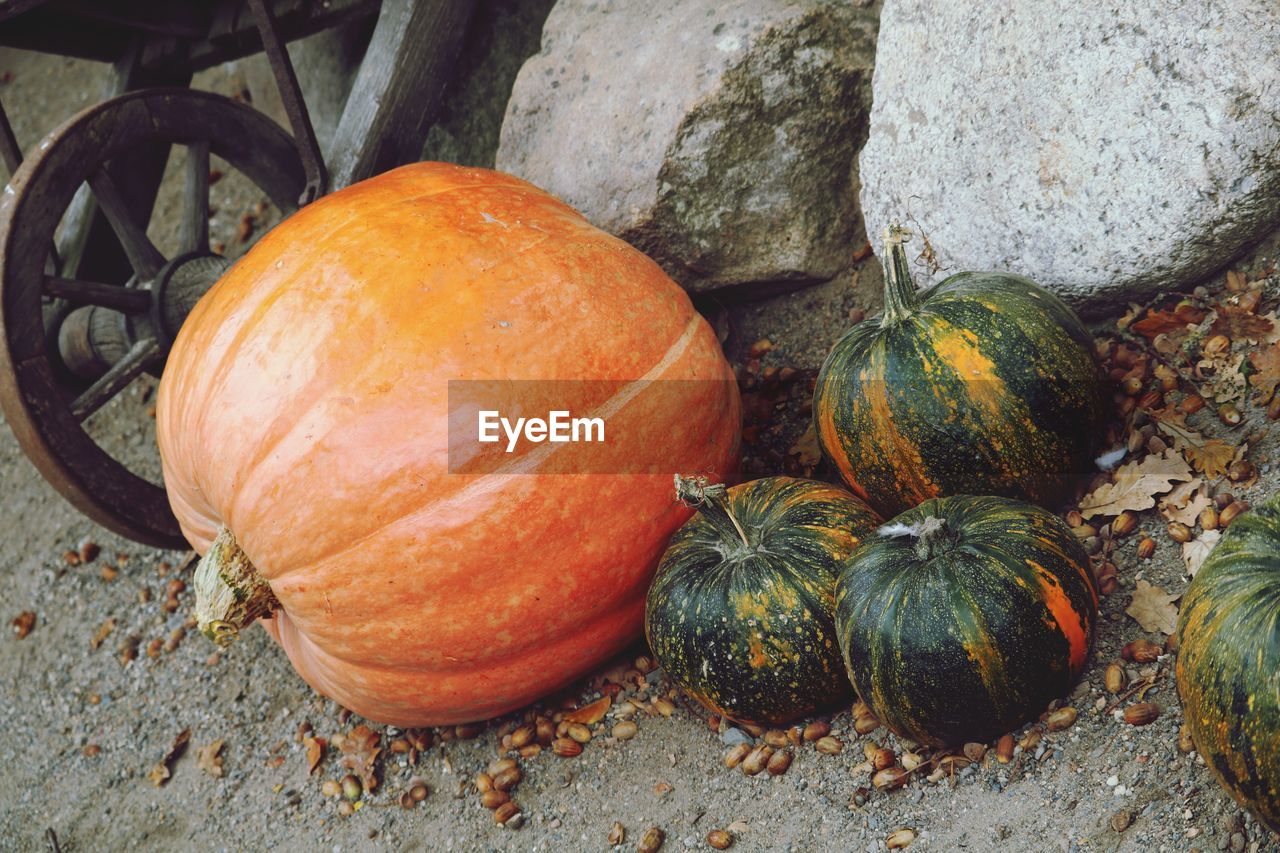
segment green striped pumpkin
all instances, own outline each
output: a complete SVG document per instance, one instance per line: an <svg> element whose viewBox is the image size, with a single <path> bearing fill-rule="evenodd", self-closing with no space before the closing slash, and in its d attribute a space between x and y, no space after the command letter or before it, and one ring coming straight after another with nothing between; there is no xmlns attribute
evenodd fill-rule
<svg viewBox="0 0 1280 853"><path fill-rule="evenodd" d="M839 642L853 687L882 723L899 735L930 745L956 745L970 741L988 741L1037 716L1051 701L1066 694L1085 667L1092 647L1099 599L1086 552L1063 521L1036 506L1002 497L955 496L930 500L896 518L852 553L838 580L836 624Z"/></svg>
<svg viewBox="0 0 1280 853"><path fill-rule="evenodd" d="M843 562L862 537L873 531L879 520L863 502L842 489L825 483L786 477L764 478L728 489L701 479L677 477L677 496L700 511L676 533L664 555L647 598L645 625L649 645L672 680L706 707L730 719L751 723L782 723L847 698L851 693L836 643L833 623L835 578Z"/></svg>
<svg viewBox="0 0 1280 853"><path fill-rule="evenodd" d="M1280 832L1280 497L1274 497L1264 505L1234 520L1196 575L1183 598L1179 612L1176 677L1185 719L1198 751L1219 782L1244 806L1274 831Z"/></svg>
<svg viewBox="0 0 1280 853"><path fill-rule="evenodd" d="M856 325L836 344L821 368L814 393L813 414L819 445L851 488L884 514L893 515L932 497L953 494L992 494L1016 497L1051 507L1068 494L1076 474L1087 472L1105 424L1102 385L1093 341L1075 314L1060 299L1023 277L1000 273L958 273L920 294L914 288L903 243L910 234L896 225L885 232L885 309L880 316Z"/></svg>

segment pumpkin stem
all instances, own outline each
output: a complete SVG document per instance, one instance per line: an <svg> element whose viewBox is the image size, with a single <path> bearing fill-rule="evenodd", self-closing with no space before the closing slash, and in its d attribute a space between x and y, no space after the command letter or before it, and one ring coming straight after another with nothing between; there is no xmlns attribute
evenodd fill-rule
<svg viewBox="0 0 1280 853"><path fill-rule="evenodd" d="M707 521L728 539L732 539L735 532L745 547L751 548L751 544L744 530L733 514L728 499L727 488L724 484L712 483L705 477L688 477L675 474L675 484L677 499L689 506L696 507Z"/></svg>
<svg viewBox="0 0 1280 853"><path fill-rule="evenodd" d="M196 597L195 614L199 630L216 644L225 647L236 639L241 629L279 609L280 605L269 585L261 576L238 545L234 535L227 527L222 527L208 551L197 565L193 580Z"/></svg>
<svg viewBox="0 0 1280 853"><path fill-rule="evenodd" d="M928 561L953 549L960 541L960 535L948 526L943 518L935 516L928 516L915 524L891 523L880 527L878 533L882 536L895 538L908 537L916 539L914 551L921 561Z"/></svg>
<svg viewBox="0 0 1280 853"><path fill-rule="evenodd" d="M916 286L912 278L904 245L912 235L911 231L894 222L884 232L885 251L883 255L883 263L885 284L884 295L884 309L881 319L881 327L887 327L901 322L918 309L919 301Z"/></svg>
<svg viewBox="0 0 1280 853"><path fill-rule="evenodd" d="M925 562L953 549L959 539L957 533L949 528L944 519L936 516L929 516L921 521L916 528L917 540L915 550L918 558Z"/></svg>

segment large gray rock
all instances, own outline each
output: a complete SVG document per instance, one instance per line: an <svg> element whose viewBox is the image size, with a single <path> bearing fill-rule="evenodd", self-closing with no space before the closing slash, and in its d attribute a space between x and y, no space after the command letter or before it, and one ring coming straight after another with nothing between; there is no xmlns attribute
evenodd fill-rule
<svg viewBox="0 0 1280 853"><path fill-rule="evenodd" d="M644 249L690 290L747 284L770 290L831 277L845 265L860 227L856 211L856 153L865 137L877 16L847 0L653 0L623 3L559 0L545 24L541 51L520 69L504 121L495 165L559 195L595 223Z"/></svg>
<svg viewBox="0 0 1280 853"><path fill-rule="evenodd" d="M947 273L964 269L1003 269L1026 275L1058 291L1072 303L1094 309L1159 290L1185 286L1223 266L1247 243L1264 235L1280 214L1280 6L1271 0L1132 0L1100 4L1065 0L1020 0L996 5L975 0L886 0L882 16L870 136L861 157L862 207L869 232L876 233L893 218L912 214L924 230Z"/></svg>

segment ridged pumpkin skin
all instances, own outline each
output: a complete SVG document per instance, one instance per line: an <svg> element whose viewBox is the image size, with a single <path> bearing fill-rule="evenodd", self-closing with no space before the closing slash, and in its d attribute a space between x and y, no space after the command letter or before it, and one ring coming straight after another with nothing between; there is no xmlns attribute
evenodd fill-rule
<svg viewBox="0 0 1280 853"><path fill-rule="evenodd" d="M175 342L158 394L158 435L169 496L189 542L202 553L225 524L282 608L267 625L302 676L320 692L372 720L405 726L480 720L524 705L568 682L633 641L641 631L645 593L667 540L691 512L670 499L673 472L692 469L733 474L738 458L739 408L736 386L714 334L679 287L639 251L593 227L573 209L521 180L491 171L426 162L397 169L318 200L270 231L199 303ZM624 380L611 399L548 399L580 416L612 408L605 443L574 446L598 474L538 474L570 445L524 444L496 473L452 474L447 471L450 379ZM606 383L580 383L586 396Z"/></svg>
<svg viewBox="0 0 1280 853"><path fill-rule="evenodd" d="M1265 504L1235 519L1195 576L1183 598L1179 612L1176 678L1187 724L1198 751L1215 776L1234 798L1274 831L1280 833L1280 498L1273 498Z"/></svg>
<svg viewBox="0 0 1280 853"><path fill-rule="evenodd" d="M1068 493L1076 476L1092 470L1091 460L1104 429L1104 400L1093 340L1066 303L1025 278L999 273L959 273L916 295L902 244L904 233L890 228L886 258L886 311L855 326L836 344L822 366L815 388L813 414L819 445L851 488L888 517L935 496L994 493L1053 507Z"/></svg>
<svg viewBox="0 0 1280 853"><path fill-rule="evenodd" d="M645 631L653 652L672 680L714 712L740 722L780 724L849 697L851 691L836 643L833 623L835 578L842 563L860 539L874 531L878 518L863 502L842 489L823 483L786 477L770 477L733 487L719 505L704 501L700 512L676 533L663 558L648 597ZM726 505L750 542L745 544L721 507Z"/></svg>
<svg viewBox="0 0 1280 853"><path fill-rule="evenodd" d="M1053 700L1067 694L1087 663L1093 643L1099 598L1087 555L1066 524L1043 509L1018 501L997 497L955 496L931 500L897 517L852 554L838 579L836 624L841 648L854 687L882 723L898 734L925 744L946 745L988 741L1037 716ZM921 531L920 535L886 535L907 530Z"/></svg>

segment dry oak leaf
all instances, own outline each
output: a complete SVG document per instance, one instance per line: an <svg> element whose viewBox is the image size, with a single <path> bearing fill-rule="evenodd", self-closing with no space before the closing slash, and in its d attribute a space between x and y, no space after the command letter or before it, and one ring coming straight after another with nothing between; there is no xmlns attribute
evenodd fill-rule
<svg viewBox="0 0 1280 853"><path fill-rule="evenodd" d="M810 473L821 462L821 451L818 443L815 426L811 422L804 434L796 441L788 451L789 455L795 456L799 465L805 469L806 473Z"/></svg>
<svg viewBox="0 0 1280 853"><path fill-rule="evenodd" d="M1242 371L1244 360L1243 354L1234 355L1229 352L1218 357L1202 359L1196 365L1197 378L1208 379L1210 393L1204 396L1211 396L1214 401L1220 403L1229 402L1243 397L1247 389L1245 376Z"/></svg>
<svg viewBox="0 0 1280 853"><path fill-rule="evenodd" d="M1151 340L1163 333L1186 332L1188 326L1196 325L1203 321L1206 315L1203 310L1189 306L1179 306L1172 310L1163 310L1151 309L1143 319L1131 324L1130 330Z"/></svg>
<svg viewBox="0 0 1280 853"><path fill-rule="evenodd" d="M1213 501L1202 487L1205 479L1198 477L1188 482L1181 484L1160 500L1159 511L1165 519L1182 523L1191 526L1195 525L1202 510L1209 506Z"/></svg>
<svg viewBox="0 0 1280 853"><path fill-rule="evenodd" d="M360 777L365 791L372 792L379 786L377 760L382 751L380 747L381 735L363 724L359 724L348 733L339 747L343 755L341 765Z"/></svg>
<svg viewBox="0 0 1280 853"><path fill-rule="evenodd" d="M1267 348L1249 353L1248 358L1254 370L1248 378L1249 384L1257 390L1257 399L1262 402L1270 400L1280 382L1280 343L1274 343Z"/></svg>
<svg viewBox="0 0 1280 853"><path fill-rule="evenodd" d="M148 777L156 787L161 787L171 776L171 768L173 763L185 750L191 735L190 728L181 731L175 738L169 749L159 762L148 771Z"/></svg>
<svg viewBox="0 0 1280 853"><path fill-rule="evenodd" d="M1185 459L1169 448L1160 456L1148 455L1141 460L1127 463L1116 470L1112 482L1103 484L1080 500L1080 511L1086 519L1098 515L1115 516L1126 510L1140 511L1154 507L1156 496L1169 491L1175 482L1184 482L1192 479L1192 472Z"/></svg>
<svg viewBox="0 0 1280 853"><path fill-rule="evenodd" d="M1130 603L1125 612L1139 623L1145 632L1172 634L1176 627L1178 608L1172 603L1180 598L1180 594L1168 594L1145 580L1139 579Z"/></svg>
<svg viewBox="0 0 1280 853"><path fill-rule="evenodd" d="M1188 575L1194 576L1213 549L1221 537L1221 532L1217 530L1201 531L1200 535L1182 545L1182 554Z"/></svg>
<svg viewBox="0 0 1280 853"><path fill-rule="evenodd" d="M1258 339L1257 343L1264 344L1271 344L1280 341L1280 317L1277 317L1276 309L1264 315L1259 315L1262 319L1269 320L1272 324L1272 330Z"/></svg>
<svg viewBox="0 0 1280 853"><path fill-rule="evenodd" d="M1216 315L1209 330L1211 335L1223 334L1233 342L1241 339L1256 342L1267 337L1274 329L1274 325L1270 318L1259 316L1236 305L1224 304L1218 306L1215 310Z"/></svg>
<svg viewBox="0 0 1280 853"><path fill-rule="evenodd" d="M225 745L225 739L218 739L200 748L197 752L197 765L199 769L216 778L221 778L224 774L222 751Z"/></svg>
<svg viewBox="0 0 1280 853"><path fill-rule="evenodd" d="M1237 455L1238 449L1218 439L1205 439L1203 434L1185 425L1185 416L1167 409L1151 412L1160 430L1172 439L1174 449L1185 457L1196 470L1212 480L1220 477Z"/></svg>

